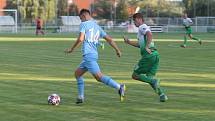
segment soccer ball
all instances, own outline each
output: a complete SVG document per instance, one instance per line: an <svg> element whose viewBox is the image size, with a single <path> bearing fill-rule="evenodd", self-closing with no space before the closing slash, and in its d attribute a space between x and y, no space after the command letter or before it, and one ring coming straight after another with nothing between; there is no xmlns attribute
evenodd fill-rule
<svg viewBox="0 0 215 121"><path fill-rule="evenodd" d="M52 94L48 96L48 104L51 105L56 105L56 106L60 104L60 96L56 94Z"/></svg>

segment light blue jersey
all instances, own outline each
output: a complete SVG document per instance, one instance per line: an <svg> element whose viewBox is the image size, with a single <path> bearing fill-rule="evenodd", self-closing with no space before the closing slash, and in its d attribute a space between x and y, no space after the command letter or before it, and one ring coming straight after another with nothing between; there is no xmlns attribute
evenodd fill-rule
<svg viewBox="0 0 215 121"><path fill-rule="evenodd" d="M83 58L88 60L89 59L97 59L98 57L97 47L99 39L100 38L102 38L107 35L106 34L97 23L93 20L87 20L89 21L81 22L80 27L80 32L83 33L84 33L84 40L82 44L82 50L81 48L82 52Z"/></svg>
<svg viewBox="0 0 215 121"><path fill-rule="evenodd" d="M81 22L80 27L80 32L83 33L84 33L84 40L82 44L82 50L81 48L83 58L78 68L82 70L88 71L92 74L95 75L101 72L99 66L97 62L98 56L97 48L99 40L99 38L102 38L106 36L107 34L103 31L99 25L98 26L94 20L87 20L89 21ZM99 80L103 83L109 86L119 90L120 89L120 85L109 77L104 75L102 75ZM76 77L78 89L78 99L84 99L84 81L82 77L80 76L81 77Z"/></svg>

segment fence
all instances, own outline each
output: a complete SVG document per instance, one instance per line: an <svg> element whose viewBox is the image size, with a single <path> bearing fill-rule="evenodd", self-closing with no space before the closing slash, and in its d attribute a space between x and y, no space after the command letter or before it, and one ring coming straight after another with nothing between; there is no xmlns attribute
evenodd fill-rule
<svg viewBox="0 0 215 121"><path fill-rule="evenodd" d="M10 32L17 33L17 10L15 9L0 9L0 12L4 12L4 16L0 16L0 32Z"/></svg>
<svg viewBox="0 0 215 121"><path fill-rule="evenodd" d="M151 26L151 30L154 32L180 32L184 31L184 27L182 25L182 18L177 18L171 17L173 18L166 18L156 17L154 18L146 18L144 19L146 24L150 26ZM58 19L57 22L45 22L43 28L46 32L50 33L61 32L78 32L79 28L80 20L77 19L77 17L65 16ZM132 20L128 20L120 23L115 23L111 21L106 20L102 19L104 20L97 20L97 23L102 26L105 30L105 31L116 32L135 32L138 30L137 29L133 24ZM190 18L194 21L192 26L193 32L215 32L215 17L198 17L194 18ZM35 29L35 25L33 21L32 23L18 23L17 30L18 33L34 33ZM129 28L131 28L131 26L133 26L133 30ZM1 31L2 27L0 27Z"/></svg>

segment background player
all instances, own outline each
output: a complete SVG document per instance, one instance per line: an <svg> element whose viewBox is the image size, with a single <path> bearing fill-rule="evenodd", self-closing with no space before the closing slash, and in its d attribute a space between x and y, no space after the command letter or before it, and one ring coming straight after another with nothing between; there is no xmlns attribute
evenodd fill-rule
<svg viewBox="0 0 215 121"><path fill-rule="evenodd" d="M186 48L187 44L186 46L187 42L187 37L185 36L187 36L191 39L198 41L200 45L202 44L201 40L198 38L193 36L192 34L192 30L191 26L193 23L191 19L187 17L187 15L185 12L182 17L183 17L183 24L185 28L185 32L186 30L184 37L184 42L181 46L181 47Z"/></svg>
<svg viewBox="0 0 215 121"><path fill-rule="evenodd" d="M35 21L36 27L36 35L38 35L40 33L44 35L44 32L42 30L42 25L43 23L41 19L40 18L39 16Z"/></svg>

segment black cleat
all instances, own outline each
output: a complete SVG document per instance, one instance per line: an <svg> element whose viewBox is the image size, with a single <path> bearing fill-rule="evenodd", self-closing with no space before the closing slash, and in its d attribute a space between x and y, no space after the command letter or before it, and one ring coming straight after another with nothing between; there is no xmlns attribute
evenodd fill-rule
<svg viewBox="0 0 215 121"><path fill-rule="evenodd" d="M77 98L76 104L80 104L84 102L83 99L81 99Z"/></svg>
<svg viewBox="0 0 215 121"><path fill-rule="evenodd" d="M162 94L158 97L160 97L160 102L165 102L169 99L168 98L165 94Z"/></svg>
<svg viewBox="0 0 215 121"><path fill-rule="evenodd" d="M185 48L186 48L186 45L180 45L180 47Z"/></svg>
<svg viewBox="0 0 215 121"><path fill-rule="evenodd" d="M199 44L202 45L202 41L200 40L199 39Z"/></svg>

